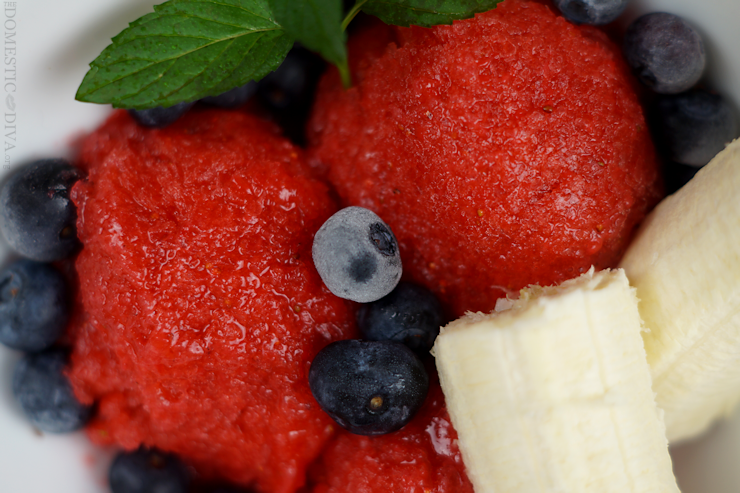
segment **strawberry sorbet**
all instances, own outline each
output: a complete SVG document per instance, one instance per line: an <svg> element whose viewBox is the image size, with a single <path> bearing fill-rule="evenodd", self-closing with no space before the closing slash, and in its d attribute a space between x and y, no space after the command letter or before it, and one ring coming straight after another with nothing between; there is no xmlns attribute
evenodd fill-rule
<svg viewBox="0 0 740 493"><path fill-rule="evenodd" d="M311 262L312 235L336 209L324 185L310 177L300 151L281 137L273 126L243 112L194 111L164 130L146 130L136 125L126 112L117 112L82 144L81 165L89 175L72 190L79 213L78 228L84 247L76 263L85 315L75 328L71 375L75 391L86 402L97 401L97 412L88 432L97 443L117 443L130 450L144 444L177 454L206 478L219 477L266 492L292 492L304 484L306 467L317 458L336 425L317 405L308 388L307 374L312 357L329 342L355 335L349 304L327 291Z"/></svg>
<svg viewBox="0 0 740 493"><path fill-rule="evenodd" d="M578 275L594 264L598 269L616 264L639 221L661 196L657 160L631 77L617 49L599 29L574 25L555 14L550 3L527 0L505 0L496 9L450 26L398 28L375 23L351 40L350 55L355 86L344 91L335 70L322 80L310 126L313 164L326 173L345 204L371 208L390 225L399 241L406 277L427 286L442 298L453 316L469 310L491 311L498 297L529 284L553 284Z"/></svg>

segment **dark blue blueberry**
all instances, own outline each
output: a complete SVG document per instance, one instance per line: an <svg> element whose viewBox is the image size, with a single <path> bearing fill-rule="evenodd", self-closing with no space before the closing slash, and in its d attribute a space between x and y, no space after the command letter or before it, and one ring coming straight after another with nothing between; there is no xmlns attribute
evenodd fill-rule
<svg viewBox="0 0 740 493"><path fill-rule="evenodd" d="M65 330L70 311L68 289L64 277L51 265L23 259L16 261L0 273L0 343L17 350L32 352L37 352L46 349L56 342Z"/></svg>
<svg viewBox="0 0 740 493"><path fill-rule="evenodd" d="M322 279L331 292L340 297L363 303L375 301L389 294L399 282L402 272L400 253L396 239L388 226L372 211L359 207L349 207L339 211L327 220L315 235L312 251L314 263Z"/></svg>
<svg viewBox="0 0 740 493"><path fill-rule="evenodd" d="M696 174L700 168L673 162L668 162L663 167L663 172L666 190L666 194L673 194L689 182Z"/></svg>
<svg viewBox="0 0 740 493"><path fill-rule="evenodd" d="M27 354L17 364L13 379L13 392L26 416L37 429L51 433L64 433L74 431L84 426L91 414L91 408L78 402L64 373L67 362L67 354L57 348L43 352Z"/></svg>
<svg viewBox="0 0 740 493"><path fill-rule="evenodd" d="M430 351L444 321L442 309L439 302L433 293L425 288L414 284L401 282L390 294L379 300L371 303L361 305L357 312L358 327L364 339L375 341L388 340L403 343L411 349L420 354L425 354Z"/></svg>
<svg viewBox="0 0 740 493"><path fill-rule="evenodd" d="M312 393L321 407L326 412L339 424L352 433L363 435L378 435L398 430L410 421L423 403L429 387L429 379L421 360L403 344L387 341L367 341L345 340L332 343L319 352L313 361L309 373L309 382Z"/></svg>
<svg viewBox="0 0 740 493"><path fill-rule="evenodd" d="M578 24L603 25L614 21L624 12L629 0L554 0L555 5L568 20Z"/></svg>
<svg viewBox="0 0 740 493"><path fill-rule="evenodd" d="M312 87L310 74L313 63L313 56L303 48L298 47L291 50L278 68L259 81L257 90L259 99L269 108L280 110L311 103L308 100L312 97Z"/></svg>
<svg viewBox="0 0 740 493"><path fill-rule="evenodd" d="M667 13L658 12L645 15L637 19L630 25L625 34L623 49L626 60L642 83L658 93L665 94L676 94L686 91L694 86L702 76L706 62L704 45L700 34L680 17Z"/></svg>
<svg viewBox="0 0 740 493"><path fill-rule="evenodd" d="M139 110L132 109L128 110L130 114L138 124L150 128L163 128L175 122L182 116L192 107L194 103L182 102L169 107L157 107L149 109Z"/></svg>
<svg viewBox="0 0 740 493"><path fill-rule="evenodd" d="M256 98L269 112L283 130L286 136L298 145L305 145L305 124L313 104L314 94L320 77L326 68L326 64L321 57L297 44L292 48L279 68L259 81Z"/></svg>
<svg viewBox="0 0 740 493"><path fill-rule="evenodd" d="M682 94L661 96L657 101L655 119L656 131L660 145L668 158L679 163L697 167L704 166L730 142L738 136L738 126L732 107L721 95L703 90L693 90Z"/></svg>
<svg viewBox="0 0 740 493"><path fill-rule="evenodd" d="M11 248L24 257L43 262L57 261L72 255L80 245L76 235L76 209L70 198L70 191L75 182L80 178L80 172L63 159L48 159L34 162L22 168L7 181L0 192L0 229Z"/></svg>
<svg viewBox="0 0 740 493"><path fill-rule="evenodd" d="M173 455L150 449L141 448L133 452L123 452L116 457L109 470L109 481L112 493L186 493L189 487L190 476L186 467L178 458Z"/></svg>
<svg viewBox="0 0 740 493"><path fill-rule="evenodd" d="M255 93L257 89L257 83L252 81L242 86L237 87L219 95L206 97L201 99L201 102L212 105L218 106L224 108L236 108L241 106L249 100Z"/></svg>

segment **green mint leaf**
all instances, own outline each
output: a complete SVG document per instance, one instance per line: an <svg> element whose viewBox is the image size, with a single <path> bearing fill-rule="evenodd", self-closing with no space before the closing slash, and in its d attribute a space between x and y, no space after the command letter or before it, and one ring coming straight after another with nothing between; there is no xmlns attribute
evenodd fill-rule
<svg viewBox="0 0 740 493"><path fill-rule="evenodd" d="M78 90L76 98L81 101L112 104L116 107L140 109L171 105L185 101L194 101L206 96L216 95L253 80L258 80L279 66L295 40L273 19L267 0L171 0L155 7L153 13L143 16L114 38L111 43L92 63Z"/></svg>
<svg viewBox="0 0 740 493"><path fill-rule="evenodd" d="M270 6L277 22L293 37L311 50L317 52L329 62L339 67L340 72L347 68L346 35L342 27L342 0L269 0Z"/></svg>
<svg viewBox="0 0 740 493"><path fill-rule="evenodd" d="M408 27L412 25L427 27L442 24L450 24L455 20L469 18L479 13L494 9L502 0L369 0L362 5L362 10L367 13L379 17L384 23Z"/></svg>

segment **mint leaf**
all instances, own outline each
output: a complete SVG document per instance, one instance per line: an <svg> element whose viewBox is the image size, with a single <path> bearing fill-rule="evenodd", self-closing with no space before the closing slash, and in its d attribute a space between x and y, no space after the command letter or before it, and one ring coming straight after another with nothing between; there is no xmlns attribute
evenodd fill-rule
<svg viewBox="0 0 740 493"><path fill-rule="evenodd" d="M342 27L342 0L268 0L275 18L289 34L309 49L318 53L329 62L338 66L341 72L347 69L346 35Z"/></svg>
<svg viewBox="0 0 740 493"><path fill-rule="evenodd" d="M362 10L367 13L379 17L384 23L408 27L412 25L427 27L442 24L450 24L455 20L469 18L478 13L494 9L502 0L369 0L362 5Z"/></svg>
<svg viewBox="0 0 740 493"><path fill-rule="evenodd" d="M143 109L196 100L206 96L219 94L253 80L258 80L279 66L295 40L274 20L266 0L172 0L154 7L155 12L139 18L113 39L111 44L92 63L75 97L81 101L112 104L116 107Z"/></svg>

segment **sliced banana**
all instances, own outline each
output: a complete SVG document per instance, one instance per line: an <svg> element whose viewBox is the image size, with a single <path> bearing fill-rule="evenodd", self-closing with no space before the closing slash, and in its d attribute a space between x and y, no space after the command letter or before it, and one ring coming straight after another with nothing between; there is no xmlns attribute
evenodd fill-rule
<svg viewBox="0 0 740 493"><path fill-rule="evenodd" d="M468 474L477 493L648 493L679 492L672 471L663 424L655 404L643 345L636 297L622 270L591 272L558 287L523 290L519 299L508 303L505 310L490 315L470 314L444 327L433 348L442 385Z"/></svg>
<svg viewBox="0 0 740 493"><path fill-rule="evenodd" d="M640 313L649 331L643 335L658 405L664 410L667 436L671 442L693 437L701 433L718 417L727 415L740 399L740 141L734 141L685 186L664 200L648 217L627 251L621 265L637 291Z"/></svg>

